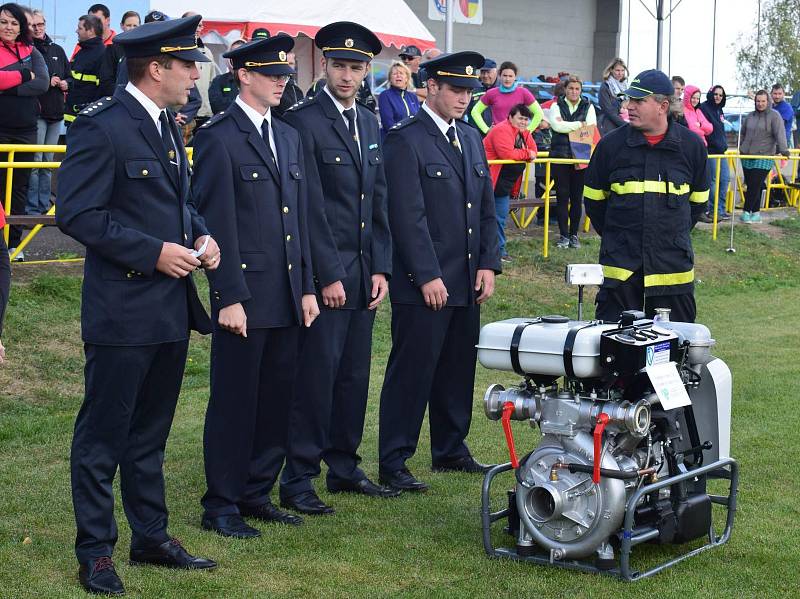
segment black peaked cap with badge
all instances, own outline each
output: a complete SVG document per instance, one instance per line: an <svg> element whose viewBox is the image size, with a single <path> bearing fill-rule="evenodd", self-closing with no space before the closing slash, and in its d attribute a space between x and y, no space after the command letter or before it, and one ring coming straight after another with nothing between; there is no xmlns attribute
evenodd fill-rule
<svg viewBox="0 0 800 599"><path fill-rule="evenodd" d="M470 51L463 51L439 56L420 65L420 70L424 70L427 78L432 78L440 82L447 83L453 86L465 88L476 88L482 85L479 80L479 73L486 61L483 55Z"/></svg>
<svg viewBox="0 0 800 599"><path fill-rule="evenodd" d="M315 45L321 50L326 58L336 58L369 62L382 51L382 44L375 34L365 27L353 22L342 21L332 23L321 28L314 37Z"/></svg>
<svg viewBox="0 0 800 599"><path fill-rule="evenodd" d="M243 68L257 72L263 75L292 75L296 73L287 61L287 56L294 46L294 41L290 36L282 34L272 37L259 39L255 38L249 42L223 54L224 58L230 59L234 69Z"/></svg>
<svg viewBox="0 0 800 599"><path fill-rule="evenodd" d="M130 30L119 33L114 38L114 42L122 47L127 58L149 57L166 54L185 61L206 62L211 62L198 48L196 33L197 26L202 19L202 15L194 15L189 17L164 21L152 21Z"/></svg>

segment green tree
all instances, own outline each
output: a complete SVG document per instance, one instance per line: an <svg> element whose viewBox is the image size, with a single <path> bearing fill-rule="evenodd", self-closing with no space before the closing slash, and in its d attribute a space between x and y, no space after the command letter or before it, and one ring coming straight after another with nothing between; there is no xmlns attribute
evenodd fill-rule
<svg viewBox="0 0 800 599"><path fill-rule="evenodd" d="M772 84L779 82L792 91L800 90L800 10L800 0L763 0L761 10L760 28L758 22L754 23L753 31L749 35L741 36L735 44L738 66L738 76L741 83L748 88L754 90L762 88L769 90Z"/></svg>

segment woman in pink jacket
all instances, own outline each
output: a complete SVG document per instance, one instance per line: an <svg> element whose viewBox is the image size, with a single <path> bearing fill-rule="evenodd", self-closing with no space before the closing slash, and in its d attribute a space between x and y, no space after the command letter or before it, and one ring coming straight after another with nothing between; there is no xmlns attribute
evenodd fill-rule
<svg viewBox="0 0 800 599"><path fill-rule="evenodd" d="M713 134L713 125L705 116L699 107L701 95L700 89L692 85L686 85L683 96L684 114L689 129L695 133L702 139L703 143L707 146L706 136Z"/></svg>

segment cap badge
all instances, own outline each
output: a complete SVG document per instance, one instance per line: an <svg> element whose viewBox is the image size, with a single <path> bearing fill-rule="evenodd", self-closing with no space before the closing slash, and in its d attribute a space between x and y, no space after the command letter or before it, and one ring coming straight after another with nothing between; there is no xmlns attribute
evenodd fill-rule
<svg viewBox="0 0 800 599"><path fill-rule="evenodd" d="M353 39L349 38L347 38L344 43L345 47L350 48L354 47L354 43Z"/></svg>
<svg viewBox="0 0 800 599"><path fill-rule="evenodd" d="M465 71L467 75L472 75L474 71L474 69L471 65L467 65L465 68Z"/></svg>
<svg viewBox="0 0 800 599"><path fill-rule="evenodd" d="M280 61L286 61L287 57L287 55L285 51L281 51L278 53L278 57Z"/></svg>

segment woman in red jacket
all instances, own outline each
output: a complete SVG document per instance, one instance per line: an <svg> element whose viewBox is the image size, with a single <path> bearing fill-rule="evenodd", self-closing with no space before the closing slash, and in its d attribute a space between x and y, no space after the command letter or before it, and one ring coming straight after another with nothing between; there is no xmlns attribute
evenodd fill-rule
<svg viewBox="0 0 800 599"><path fill-rule="evenodd" d="M507 118L491 128L483 143L488 160L513 160L529 162L536 158L537 146L528 128L533 113L526 104L518 104L512 107ZM495 202L501 258L504 262L512 260L506 249L505 224L509 210L510 196L518 193L525 164L490 165L490 172L494 189Z"/></svg>
<svg viewBox="0 0 800 599"><path fill-rule="evenodd" d="M707 142L706 137L713 133L713 124L708 120L699 106L700 104L701 93L698 87L691 85L686 85L684 89L683 99L684 111L684 115L689 129L698 135L707 147Z"/></svg>

